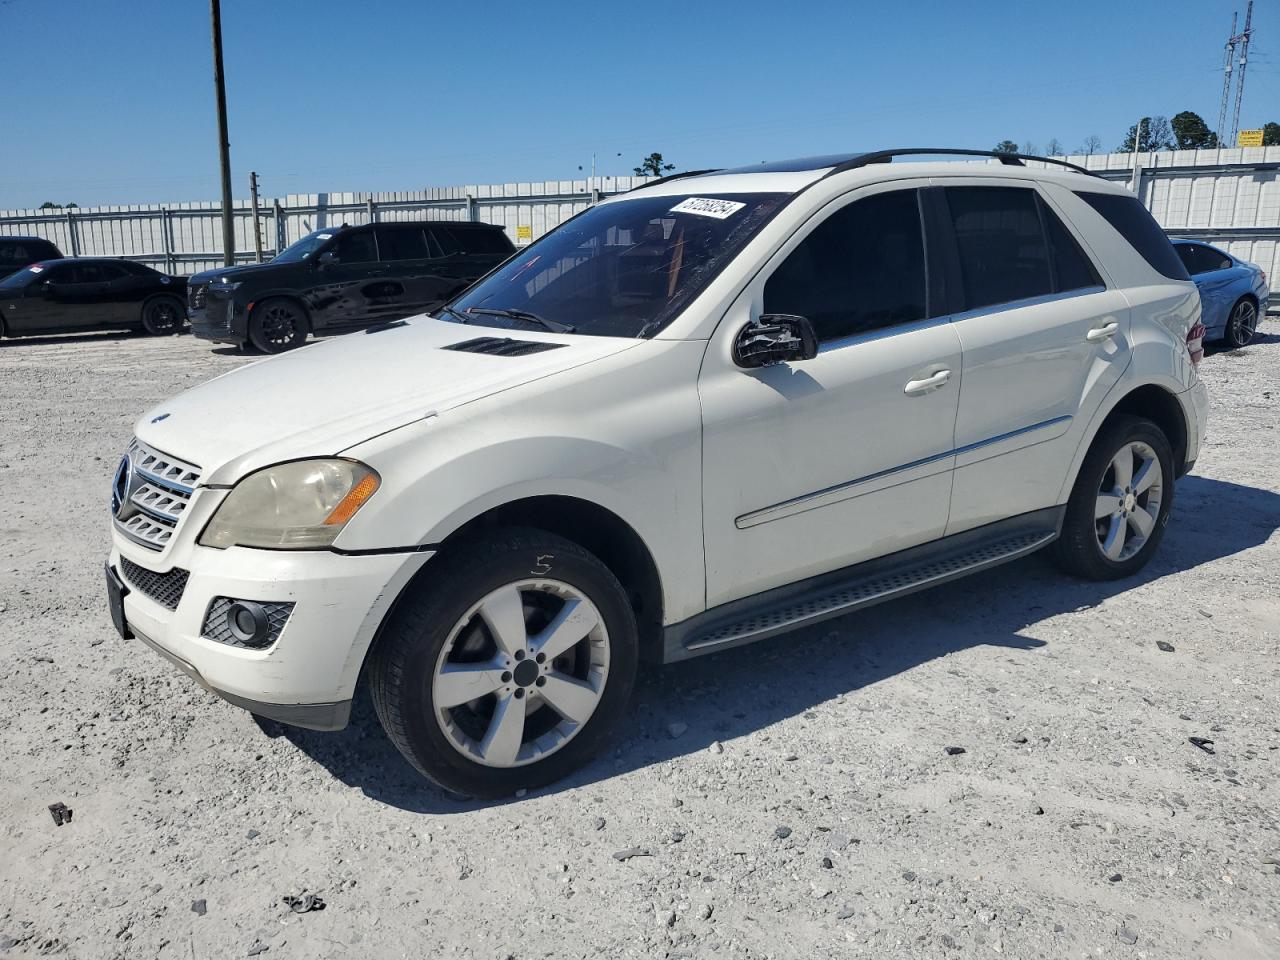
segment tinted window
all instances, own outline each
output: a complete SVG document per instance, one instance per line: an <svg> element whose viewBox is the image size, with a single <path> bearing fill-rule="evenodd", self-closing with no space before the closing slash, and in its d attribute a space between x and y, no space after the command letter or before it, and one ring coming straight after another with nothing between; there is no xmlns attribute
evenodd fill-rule
<svg viewBox="0 0 1280 960"><path fill-rule="evenodd" d="M1079 196L1108 221L1154 269L1169 278L1183 280L1190 279L1187 271L1165 234L1145 207L1133 196L1087 192L1077 192Z"/></svg>
<svg viewBox="0 0 1280 960"><path fill-rule="evenodd" d="M1213 248L1197 244L1175 244L1174 248L1189 273L1193 276L1227 268L1231 266L1230 258Z"/></svg>
<svg viewBox="0 0 1280 960"><path fill-rule="evenodd" d="M423 227L415 226L401 226L379 227L381 259L394 261L426 259L430 256Z"/></svg>
<svg viewBox="0 0 1280 960"><path fill-rule="evenodd" d="M1065 292L1087 288L1105 286L1092 262L1053 211L1048 208L1042 200L1038 200L1051 254L1055 284L1055 292Z"/></svg>
<svg viewBox="0 0 1280 960"><path fill-rule="evenodd" d="M945 190L954 229L962 274L966 310L1047 295L1054 291L1047 247L1034 189L1009 187L950 187Z"/></svg>
<svg viewBox="0 0 1280 960"><path fill-rule="evenodd" d="M822 342L922 319L926 316L926 277L922 227L916 190L900 190L873 196L847 205L818 225L772 274L764 289L764 312L798 314L809 318Z"/></svg>
<svg viewBox="0 0 1280 960"><path fill-rule="evenodd" d="M367 230L345 234L337 240L332 248L336 253L340 263L347 264L373 262L377 260L377 251L372 231Z"/></svg>
<svg viewBox="0 0 1280 960"><path fill-rule="evenodd" d="M510 240L502 229L481 229L469 228L451 229L447 228L460 245L464 253L476 255L505 255L511 253L514 248Z"/></svg>
<svg viewBox="0 0 1280 960"><path fill-rule="evenodd" d="M74 264L74 283L97 283L111 281L125 276L125 271L114 264L87 262Z"/></svg>
<svg viewBox="0 0 1280 960"><path fill-rule="evenodd" d="M440 224L433 224L427 231L433 257L445 257L462 253L463 249L452 231Z"/></svg>
<svg viewBox="0 0 1280 960"><path fill-rule="evenodd" d="M24 266L40 258L30 254L28 244L21 242L0 242L0 264Z"/></svg>

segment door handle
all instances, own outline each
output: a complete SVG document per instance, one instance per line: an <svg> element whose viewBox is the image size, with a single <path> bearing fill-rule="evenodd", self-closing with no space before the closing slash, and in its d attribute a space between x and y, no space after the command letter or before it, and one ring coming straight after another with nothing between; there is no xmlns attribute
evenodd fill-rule
<svg viewBox="0 0 1280 960"><path fill-rule="evenodd" d="M1101 342L1114 336L1119 331L1119 323L1112 321L1101 326L1090 329L1086 335L1086 339L1090 342Z"/></svg>
<svg viewBox="0 0 1280 960"><path fill-rule="evenodd" d="M933 374L927 378L908 381L904 388L904 393L911 396L916 396L925 394L941 387L949 381L951 374L950 369L943 369Z"/></svg>

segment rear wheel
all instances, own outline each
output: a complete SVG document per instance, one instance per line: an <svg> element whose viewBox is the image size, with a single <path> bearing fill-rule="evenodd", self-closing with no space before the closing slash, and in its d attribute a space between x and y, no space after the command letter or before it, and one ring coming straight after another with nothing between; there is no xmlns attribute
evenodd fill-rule
<svg viewBox="0 0 1280 960"><path fill-rule="evenodd" d="M503 796L556 781L582 765L600 747L622 715L633 687L638 655L636 620L621 584L601 561L574 543L540 530L516 529L498 532L455 550L422 591L402 600L384 631L372 660L371 683L375 708L392 742L421 773L451 792L478 797Z"/></svg>
<svg viewBox="0 0 1280 960"><path fill-rule="evenodd" d="M1055 546L1057 561L1068 572L1087 579L1108 580L1129 576L1141 569L1155 552L1164 533L1173 499L1174 468L1172 451L1166 436L1153 421L1126 415L1107 426L1096 439L1084 461L1067 506L1062 533Z"/></svg>
<svg viewBox="0 0 1280 960"><path fill-rule="evenodd" d="M146 301L141 310L141 323L147 333L154 336L163 336L172 335L181 331L185 316L183 305L175 298L167 296L158 296Z"/></svg>
<svg viewBox="0 0 1280 960"><path fill-rule="evenodd" d="M299 346L306 340L309 324L305 311L295 302L282 298L272 298L263 301L255 306L249 321L249 338L256 348L265 353L279 353Z"/></svg>
<svg viewBox="0 0 1280 960"><path fill-rule="evenodd" d="M1227 322L1224 339L1227 344L1234 348L1242 348L1252 341L1255 335L1258 321L1258 311L1257 306L1250 297L1242 297L1234 306Z"/></svg>

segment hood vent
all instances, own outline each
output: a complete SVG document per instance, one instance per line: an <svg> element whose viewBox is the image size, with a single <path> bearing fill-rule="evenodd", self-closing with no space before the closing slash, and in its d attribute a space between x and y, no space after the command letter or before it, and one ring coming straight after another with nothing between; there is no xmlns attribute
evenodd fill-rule
<svg viewBox="0 0 1280 960"><path fill-rule="evenodd" d="M509 338L482 337L452 344L441 349L509 357L521 356L558 348L566 344L546 342L517 340Z"/></svg>

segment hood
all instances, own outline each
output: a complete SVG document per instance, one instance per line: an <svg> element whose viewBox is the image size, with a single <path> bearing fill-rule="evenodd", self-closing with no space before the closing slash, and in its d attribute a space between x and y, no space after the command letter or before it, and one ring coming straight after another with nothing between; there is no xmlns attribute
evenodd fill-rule
<svg viewBox="0 0 1280 960"><path fill-rule="evenodd" d="M223 267L205 271L192 275L189 279L191 284L210 283L221 277L236 277L251 273L260 275L267 272L276 271L299 266L299 263L276 263L272 261L261 263L254 263L228 267Z"/></svg>
<svg viewBox="0 0 1280 960"><path fill-rule="evenodd" d="M372 437L478 399L624 351L643 341L623 338L572 336L448 323L423 316L311 344L296 351L240 367L146 411L135 426L135 434L149 446L201 467L203 484L228 484L259 467L294 458L331 456ZM509 339L557 346L519 355L498 355L443 348L480 338Z"/></svg>

